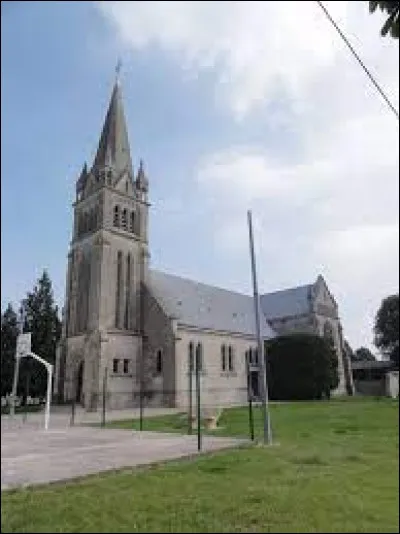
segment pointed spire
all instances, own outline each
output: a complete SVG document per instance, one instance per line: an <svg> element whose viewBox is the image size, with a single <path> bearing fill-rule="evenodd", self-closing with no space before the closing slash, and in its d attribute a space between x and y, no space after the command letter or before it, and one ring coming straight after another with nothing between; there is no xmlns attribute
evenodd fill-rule
<svg viewBox="0 0 400 534"><path fill-rule="evenodd" d="M106 167L111 167L118 174L126 170L132 175L132 166L126 122L123 108L120 84L117 77L114 86L109 106L105 120L94 162L92 171L99 171Z"/></svg>
<svg viewBox="0 0 400 534"><path fill-rule="evenodd" d="M136 185L137 189L141 191L146 192L148 191L148 180L144 170L144 164L142 159L140 159L139 167L136 180Z"/></svg>
<svg viewBox="0 0 400 534"><path fill-rule="evenodd" d="M77 190L82 190L85 186L88 174L87 165L85 161L80 176L77 182Z"/></svg>

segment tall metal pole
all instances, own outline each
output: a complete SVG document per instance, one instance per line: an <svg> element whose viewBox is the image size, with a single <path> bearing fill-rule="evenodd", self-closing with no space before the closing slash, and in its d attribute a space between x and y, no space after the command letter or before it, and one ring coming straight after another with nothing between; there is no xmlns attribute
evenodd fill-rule
<svg viewBox="0 0 400 534"><path fill-rule="evenodd" d="M258 351L260 362L260 367L262 378L262 403L264 432L264 443L272 444L272 439L270 417L268 407L268 388L266 374L266 369L264 353L264 348L261 333L260 297L259 299L255 257L252 219L252 215L249 209L247 213L248 217L249 238L251 262L253 286L254 300L255 316Z"/></svg>
<svg viewBox="0 0 400 534"><path fill-rule="evenodd" d="M19 373L20 359L19 355L16 349L15 358L14 375L13 380L12 393L11 398L10 415L13 416L15 415L15 407L17 391ZM19 330L19 334L23 334L24 322L25 317L23 308L21 308L20 319Z"/></svg>

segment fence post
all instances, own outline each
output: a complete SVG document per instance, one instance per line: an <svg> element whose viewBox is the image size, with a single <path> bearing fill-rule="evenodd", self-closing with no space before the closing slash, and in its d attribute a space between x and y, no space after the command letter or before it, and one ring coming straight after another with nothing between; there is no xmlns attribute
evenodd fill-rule
<svg viewBox="0 0 400 534"><path fill-rule="evenodd" d="M200 366L201 350L201 346L199 343L196 348L196 382L197 404L197 447L199 452L202 446L201 425L201 408L200 403L201 399L200 384Z"/></svg>
<svg viewBox="0 0 400 534"><path fill-rule="evenodd" d="M30 378L30 373L29 368L27 371L25 389L25 410L23 416L23 420L25 423L27 419L28 407L28 398L29 394Z"/></svg>
<svg viewBox="0 0 400 534"><path fill-rule="evenodd" d="M74 426L75 418L75 412L77 395L78 391L79 375L79 367L78 369L75 378L75 383L73 389L72 401L71 408L71 413L70 426Z"/></svg>
<svg viewBox="0 0 400 534"><path fill-rule="evenodd" d="M246 352L246 360L247 382L247 391L248 397L249 419L249 427L250 437L251 441L254 441L254 423L253 414L252 397L251 384L250 365L248 356L248 352Z"/></svg>
<svg viewBox="0 0 400 534"><path fill-rule="evenodd" d="M104 427L106 422L106 404L107 384L107 376L108 370L106 366L104 373L103 382L103 386L102 407L102 419L101 426Z"/></svg>
<svg viewBox="0 0 400 534"><path fill-rule="evenodd" d="M194 344L190 343L189 348L189 352L188 356L189 360L188 364L189 374L188 380L189 382L189 396L188 419L188 434L192 436L192 430L193 408L193 345Z"/></svg>
<svg viewBox="0 0 400 534"><path fill-rule="evenodd" d="M141 370L140 385L139 404L139 430L142 431L143 429L143 418L144 400L143 383L143 379L142 375L143 373Z"/></svg>

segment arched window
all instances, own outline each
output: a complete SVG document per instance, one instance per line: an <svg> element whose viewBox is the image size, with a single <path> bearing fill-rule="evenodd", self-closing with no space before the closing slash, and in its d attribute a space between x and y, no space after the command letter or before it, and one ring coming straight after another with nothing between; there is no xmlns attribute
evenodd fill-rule
<svg viewBox="0 0 400 534"><path fill-rule="evenodd" d="M233 350L232 346L229 346L228 351L228 369L229 371L233 371L234 369L234 363Z"/></svg>
<svg viewBox="0 0 400 534"><path fill-rule="evenodd" d="M127 194L129 187L128 181L126 181L125 184L125 190Z"/></svg>
<svg viewBox="0 0 400 534"><path fill-rule="evenodd" d="M259 357L258 350L256 347L254 350L253 348L254 360L254 365L259 365Z"/></svg>
<svg viewBox="0 0 400 534"><path fill-rule="evenodd" d="M118 250L117 261L117 271L116 288L116 292L115 315L115 327L118 328L120 327L120 316L121 300L121 296L122 290L121 292L122 272L122 252Z"/></svg>
<svg viewBox="0 0 400 534"><path fill-rule="evenodd" d="M135 223L135 214L132 210L132 212L130 212L130 232L134 233Z"/></svg>
<svg viewBox="0 0 400 534"><path fill-rule="evenodd" d="M123 209L122 214L121 221L121 225L124 230L127 230L127 209Z"/></svg>
<svg viewBox="0 0 400 534"><path fill-rule="evenodd" d="M163 365L163 360L162 355L163 357L162 350L160 349L158 349L156 355L156 372L157 374L161 374L162 373Z"/></svg>
<svg viewBox="0 0 400 534"><path fill-rule="evenodd" d="M197 367L199 372L203 371L203 357L202 344L199 342L196 347L196 367Z"/></svg>
<svg viewBox="0 0 400 534"><path fill-rule="evenodd" d="M221 347L221 367L222 371L225 371L226 369L226 346L223 344Z"/></svg>
<svg viewBox="0 0 400 534"><path fill-rule="evenodd" d="M189 368L189 373L193 373L194 369L194 347L193 342L190 342L188 347L189 353L189 360L188 364Z"/></svg>
<svg viewBox="0 0 400 534"><path fill-rule="evenodd" d="M117 204L114 208L113 223L114 227L118 227L120 226L120 222L119 217L120 219L120 212L119 207Z"/></svg>
<svg viewBox="0 0 400 534"><path fill-rule="evenodd" d="M130 326L130 290L131 268L131 256L129 252L126 259L126 270L125 293L125 304L124 323L124 327L127 331Z"/></svg>
<svg viewBox="0 0 400 534"><path fill-rule="evenodd" d="M93 231L95 228L95 214L94 209L91 209L89 215L89 231Z"/></svg>

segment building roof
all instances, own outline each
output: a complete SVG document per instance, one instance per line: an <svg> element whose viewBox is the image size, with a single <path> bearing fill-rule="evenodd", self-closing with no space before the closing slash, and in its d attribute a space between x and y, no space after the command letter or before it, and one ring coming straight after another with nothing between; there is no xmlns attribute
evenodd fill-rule
<svg viewBox="0 0 400 534"><path fill-rule="evenodd" d="M149 285L152 293L164 310L166 314L177 319L180 324L201 328L251 335L255 336L254 302L251 296L230 291L154 270L150 270ZM265 320L262 323L262 337L267 339L277 336Z"/></svg>
<svg viewBox="0 0 400 534"><path fill-rule="evenodd" d="M262 310L264 314L269 320L298 315L310 313L311 311L311 294L312 284L305 285L265 294L260 297Z"/></svg>

